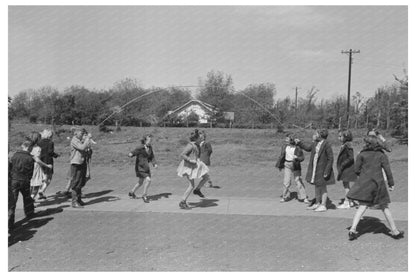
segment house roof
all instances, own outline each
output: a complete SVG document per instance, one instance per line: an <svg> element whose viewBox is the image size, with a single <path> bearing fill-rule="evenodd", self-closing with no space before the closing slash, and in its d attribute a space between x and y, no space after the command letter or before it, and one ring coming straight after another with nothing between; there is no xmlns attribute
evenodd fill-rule
<svg viewBox="0 0 416 277"><path fill-rule="evenodd" d="M214 106L196 99L192 99L181 106L170 112L169 115L180 112L180 111L193 104L197 104L210 113L214 113L216 110L216 108Z"/></svg>

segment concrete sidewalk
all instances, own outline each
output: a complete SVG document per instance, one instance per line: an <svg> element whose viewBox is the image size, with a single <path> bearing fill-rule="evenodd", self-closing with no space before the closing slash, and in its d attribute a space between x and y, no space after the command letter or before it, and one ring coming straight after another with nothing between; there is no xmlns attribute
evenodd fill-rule
<svg viewBox="0 0 416 277"><path fill-rule="evenodd" d="M278 202L281 199L269 198L227 197L222 196L210 195L205 198L201 198L191 195L187 201L192 209L188 210L179 209L178 204L182 198L178 195L172 195L168 193L150 196L150 203L145 203L140 199L129 199L127 195L113 194L112 192L98 196L91 196L95 194L87 194L83 200L87 205L82 209L75 209L71 207L71 202L64 197L59 197L52 195L45 200L36 204L36 211L40 211L52 208L60 207L79 212L88 211L119 212L135 212L142 213L146 212L165 213L202 214L233 215L285 216L305 216L335 218L352 218L356 209L329 209L325 212L315 212L310 210L306 210L307 205L300 203L295 199L291 201L283 203ZM394 202L389 205L395 220L408 221L408 202ZM384 220L384 214L379 210L368 209L364 216L370 216ZM22 201L20 197L16 208L22 208Z"/></svg>

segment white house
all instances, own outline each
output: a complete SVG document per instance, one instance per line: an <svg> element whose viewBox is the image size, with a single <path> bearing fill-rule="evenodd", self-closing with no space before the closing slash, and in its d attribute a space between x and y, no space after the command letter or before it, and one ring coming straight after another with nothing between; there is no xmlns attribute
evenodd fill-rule
<svg viewBox="0 0 416 277"><path fill-rule="evenodd" d="M168 114L169 117L176 116L180 117L185 118L191 114L192 113L196 113L199 117L199 123L208 123L211 117L215 114L216 110L215 107L207 103L200 101L201 100L192 99L183 105L179 107L172 111L169 111Z"/></svg>

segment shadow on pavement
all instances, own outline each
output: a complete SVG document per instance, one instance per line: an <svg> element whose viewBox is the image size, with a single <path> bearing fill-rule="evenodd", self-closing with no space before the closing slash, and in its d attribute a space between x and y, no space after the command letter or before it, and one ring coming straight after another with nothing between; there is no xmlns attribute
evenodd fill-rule
<svg viewBox="0 0 416 277"><path fill-rule="evenodd" d="M211 186L205 187L208 188L220 189L221 187L217 185L213 185Z"/></svg>
<svg viewBox="0 0 416 277"><path fill-rule="evenodd" d="M40 207L54 205L58 205L67 202L70 198L66 197L68 196L58 195L50 195L52 196L48 196L47 199L46 199L42 201L36 201L36 207Z"/></svg>
<svg viewBox="0 0 416 277"><path fill-rule="evenodd" d="M94 192L88 193L83 195L82 198L92 198L101 196L109 193L113 191L114 190L102 190L104 191Z"/></svg>
<svg viewBox="0 0 416 277"><path fill-rule="evenodd" d="M154 201L158 200L162 198L169 198L170 195L172 195L172 193L159 193L161 194L152 195L148 196L148 199L152 201Z"/></svg>
<svg viewBox="0 0 416 277"><path fill-rule="evenodd" d="M54 195L48 196L47 199L40 202L37 202L37 206L35 207L42 207L52 205L58 205L67 202L71 200L71 197L66 196L63 192L59 192ZM101 196L109 193L113 191L114 190L102 190L104 191L94 192L88 193L82 196L82 198L92 198Z"/></svg>
<svg viewBox="0 0 416 277"><path fill-rule="evenodd" d="M32 238L37 231L37 229L45 225L55 217L45 217L46 216L50 216L59 213L63 212L63 207L67 206L59 206L61 207L52 208L37 212L33 216L29 218L25 218L15 223L14 227L8 239L8 245L9 247L20 241L26 241ZM40 218L44 217L46 218Z"/></svg>
<svg viewBox="0 0 416 277"><path fill-rule="evenodd" d="M111 202L116 201L121 199L119 197L111 196L104 196L106 197L102 197L91 200L87 202L85 202L85 206L91 205L103 202Z"/></svg>
<svg viewBox="0 0 416 277"><path fill-rule="evenodd" d="M376 234L382 233L391 237L390 230L384 223L383 224L379 218L365 216L359 223L357 227L357 230L360 235L362 235L367 233L371 233Z"/></svg>
<svg viewBox="0 0 416 277"><path fill-rule="evenodd" d="M188 202L188 204L194 206L191 208L204 208L218 206L218 204L214 202L218 202L220 200L216 199L203 199L199 202Z"/></svg>

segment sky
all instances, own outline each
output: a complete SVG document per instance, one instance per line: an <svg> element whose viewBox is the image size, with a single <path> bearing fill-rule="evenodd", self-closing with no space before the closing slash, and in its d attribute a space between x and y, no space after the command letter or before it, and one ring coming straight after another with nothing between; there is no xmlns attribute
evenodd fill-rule
<svg viewBox="0 0 416 277"><path fill-rule="evenodd" d="M135 78L143 88L189 85L197 85L200 78L204 79L209 71L215 70L231 76L236 90L245 89L249 84L271 83L276 86L276 99L295 96L295 87L299 87L299 97L304 97L313 86L319 90L317 97L321 99L329 99L347 94L348 76L348 55L342 54L342 50L360 50L359 54L353 54L351 94L359 92L366 97L371 97L378 87L394 83L393 74L403 76L403 69L408 69L408 6L8 6L8 92L11 97L26 89L35 89L46 85L54 87L61 91L72 85L80 85L90 89L109 89L118 81L127 78Z"/></svg>

